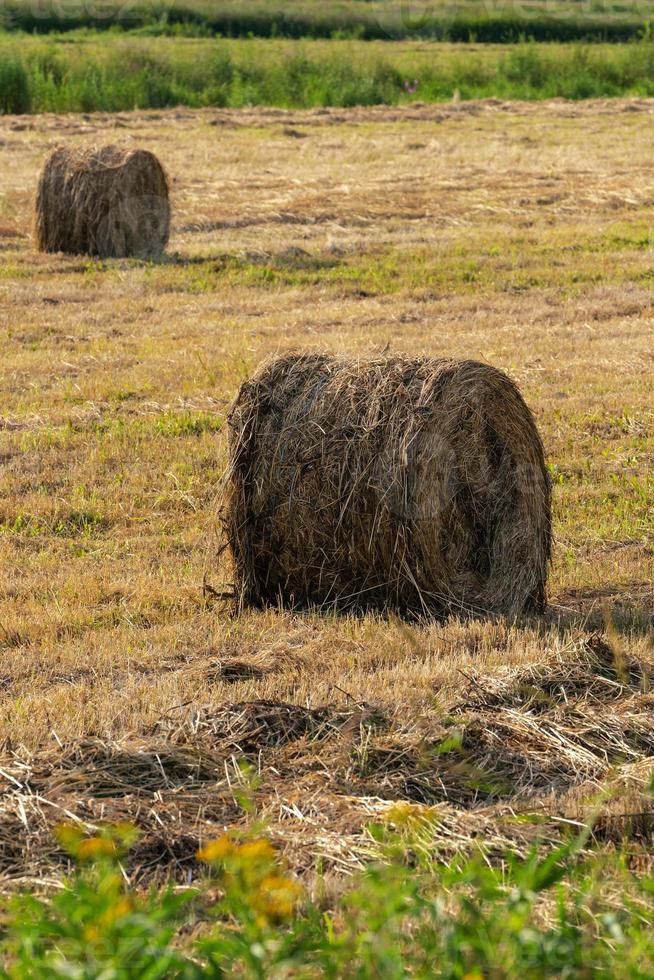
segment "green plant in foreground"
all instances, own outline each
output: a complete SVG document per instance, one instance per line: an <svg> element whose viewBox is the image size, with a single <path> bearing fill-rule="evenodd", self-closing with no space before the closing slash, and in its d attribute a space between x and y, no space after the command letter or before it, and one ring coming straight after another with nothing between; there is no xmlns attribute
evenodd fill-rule
<svg viewBox="0 0 654 980"><path fill-rule="evenodd" d="M24 978L69 977L100 978L146 977L150 980L171 976L183 976L185 958L171 944L183 919L182 912L192 893L176 894L169 890L143 896L126 889L120 863L135 835L131 827L109 828L97 837L85 837L78 827L64 826L57 831L60 842L78 864L78 872L50 900L24 894L10 901L5 912L0 948L5 961L5 976Z"/></svg>
<svg viewBox="0 0 654 980"><path fill-rule="evenodd" d="M136 832L130 827L108 828L89 838L78 827L60 827L58 838L78 866L63 888L47 898L26 893L8 900L0 916L1 975L10 978L125 978L264 977L391 978L435 976L452 980L522 977L526 978L649 977L654 973L653 908L654 880L633 878L615 857L610 863L598 856L582 865L578 853L583 837L541 857L537 848L524 860L508 854L499 869L481 858L454 861L446 867L433 861L437 809L398 803L383 824L370 828L386 861L370 866L328 913L309 901L298 882L288 873L273 846L263 837L233 833L208 843L197 855L208 868L208 879L200 887L144 892L128 887L123 869ZM602 886L621 899L612 903L602 900Z"/></svg>

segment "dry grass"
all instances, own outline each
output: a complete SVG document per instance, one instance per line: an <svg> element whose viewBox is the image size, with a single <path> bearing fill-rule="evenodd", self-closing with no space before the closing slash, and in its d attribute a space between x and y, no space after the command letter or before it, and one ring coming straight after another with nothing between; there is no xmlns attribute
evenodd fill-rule
<svg viewBox="0 0 654 980"><path fill-rule="evenodd" d="M393 357L355 359L308 351L287 353L266 363L242 387L229 415L230 447L229 490L224 519L235 568L239 605L283 604L296 608L396 611L403 615L427 616L480 611L510 615L543 611L551 548L551 500L542 444L531 413L510 378L488 365L472 360Z"/></svg>
<svg viewBox="0 0 654 980"><path fill-rule="evenodd" d="M650 805L642 794L653 769L651 694L653 589L654 401L651 229L654 207L652 104L641 102L306 112L184 112L0 120L0 340L0 736L2 746L0 866L7 886L24 877L57 878L63 865L47 829L69 814L88 822L129 816L145 829L132 874L191 873L196 844L242 817L237 760L244 755L261 775L255 801L297 868L310 872L320 854L334 874L353 870L374 845L363 827L399 799L436 806L443 854L483 837L492 848L558 838L613 786L595 833L606 846L625 840L636 864L651 833ZM490 361L517 379L542 431L553 479L555 547L547 618L518 624L476 621L416 626L391 618L333 618L265 610L233 618L217 595L232 584L229 564L215 565L216 491L226 463L225 415L240 382L268 355L292 345L363 354L387 346L406 354L454 355ZM173 177L174 220L169 259L157 265L38 256L28 235L38 172L53 143L134 141L155 151Z"/></svg>
<svg viewBox="0 0 654 980"><path fill-rule="evenodd" d="M168 241L170 218L168 179L160 163L151 152L110 146L70 150L64 146L56 148L46 161L38 185L35 214L35 235L39 249L44 252L111 258L134 257L144 259L160 258Z"/></svg>

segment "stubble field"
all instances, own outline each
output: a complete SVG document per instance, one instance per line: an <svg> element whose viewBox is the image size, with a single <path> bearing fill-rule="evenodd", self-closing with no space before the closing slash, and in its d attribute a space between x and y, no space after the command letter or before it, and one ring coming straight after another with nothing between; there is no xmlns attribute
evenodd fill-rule
<svg viewBox="0 0 654 980"><path fill-rule="evenodd" d="M601 847L624 846L634 867L649 867L654 731L649 675L654 666L654 126L654 102L644 101L520 104L489 102L345 110L176 110L112 115L7 117L0 119L0 875L3 889L58 880L67 862L49 830L63 820L135 822L143 831L127 873L136 881L194 876L197 846L247 819L240 791L245 783L269 834L308 883L319 865L335 889L375 848L366 826L399 801L439 807L437 843L445 856L482 840L495 852L558 840L602 799L594 834ZM274 610L231 615L229 557L220 552L217 513L226 455L226 413L239 385L267 355L299 345L359 354L384 349L475 357L500 366L519 382L543 434L554 487L555 545L548 612L543 619L419 624L384 618L339 618ZM115 141L143 145L157 153L173 179L174 233L161 264L37 255L29 236L37 172L53 144Z"/></svg>

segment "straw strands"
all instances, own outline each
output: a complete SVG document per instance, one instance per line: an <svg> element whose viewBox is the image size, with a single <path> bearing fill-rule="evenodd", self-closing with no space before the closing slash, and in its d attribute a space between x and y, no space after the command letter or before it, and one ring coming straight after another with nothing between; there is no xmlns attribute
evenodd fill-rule
<svg viewBox="0 0 654 980"><path fill-rule="evenodd" d="M445 359L391 357L357 361L320 353L289 353L268 362L241 388L230 416L230 467L224 525L234 558L237 589L243 604L287 603L291 605L346 608L392 608L421 616L468 610L515 614L543 608L550 549L550 488L541 441L535 423L515 384L505 374L483 363Z"/></svg>
<svg viewBox="0 0 654 980"><path fill-rule="evenodd" d="M126 257L149 259L160 257L168 242L170 222L169 187L167 176L156 156L149 151L128 149L112 145L78 151L59 146L46 161L38 186L35 221L35 237L40 251L90 255L101 258Z"/></svg>

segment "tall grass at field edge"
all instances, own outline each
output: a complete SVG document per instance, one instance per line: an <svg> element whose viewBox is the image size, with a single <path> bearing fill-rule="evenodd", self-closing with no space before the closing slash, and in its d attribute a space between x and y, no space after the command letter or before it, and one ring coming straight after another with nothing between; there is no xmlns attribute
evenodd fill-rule
<svg viewBox="0 0 654 980"><path fill-rule="evenodd" d="M364 45L349 44L334 51L310 51L310 45L291 44L272 53L266 50L266 42L193 41L191 47L176 48L173 41L158 42L155 48L145 40L104 38L99 44L90 39L68 47L50 41L28 42L16 54L16 44L0 40L0 113L118 111L176 106L237 108L264 105L292 108L392 104L418 100L432 102L474 98L535 99L558 97L574 99L627 95L654 96L654 43L646 42L601 49L590 46L551 47L527 43L486 56L477 51L430 50L414 60L392 49L367 53Z"/></svg>

